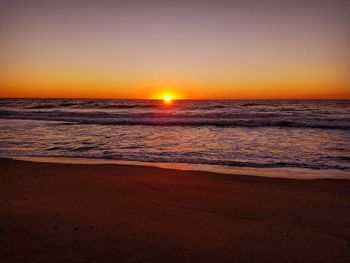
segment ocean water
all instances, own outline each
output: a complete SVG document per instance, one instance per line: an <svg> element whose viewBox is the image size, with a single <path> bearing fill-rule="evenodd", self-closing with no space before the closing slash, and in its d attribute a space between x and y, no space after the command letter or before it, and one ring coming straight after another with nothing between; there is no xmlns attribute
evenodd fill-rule
<svg viewBox="0 0 350 263"><path fill-rule="evenodd" d="M175 101L167 106L162 101L150 100L88 100L66 99L0 99L0 156L11 156L72 157L144 162L202 164L215 166L263 168L299 168L317 170L335 170L345 172L350 172L350 101L271 100L263 101Z"/></svg>

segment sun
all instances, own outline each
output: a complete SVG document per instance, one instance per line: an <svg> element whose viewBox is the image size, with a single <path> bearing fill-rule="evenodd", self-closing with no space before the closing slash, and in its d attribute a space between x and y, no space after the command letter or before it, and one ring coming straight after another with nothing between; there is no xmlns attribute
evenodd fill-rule
<svg viewBox="0 0 350 263"><path fill-rule="evenodd" d="M165 96L164 97L164 103L167 104L171 104L172 103L172 99L171 96L167 95Z"/></svg>

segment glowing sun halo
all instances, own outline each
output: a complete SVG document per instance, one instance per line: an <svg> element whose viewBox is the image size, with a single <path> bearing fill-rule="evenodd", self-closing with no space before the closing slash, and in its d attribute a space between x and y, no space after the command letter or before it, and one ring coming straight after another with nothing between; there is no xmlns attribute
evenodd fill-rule
<svg viewBox="0 0 350 263"><path fill-rule="evenodd" d="M164 103L167 104L171 104L172 100L171 96L167 95L164 97Z"/></svg>

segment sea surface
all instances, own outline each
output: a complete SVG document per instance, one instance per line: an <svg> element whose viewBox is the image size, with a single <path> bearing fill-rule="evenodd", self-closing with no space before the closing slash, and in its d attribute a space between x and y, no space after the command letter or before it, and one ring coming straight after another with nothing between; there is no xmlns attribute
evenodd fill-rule
<svg viewBox="0 0 350 263"><path fill-rule="evenodd" d="M163 101L151 100L25 99L0 99L0 156L11 156L72 157L144 162L198 164L231 167L266 168L300 168L314 170L333 170L350 173L350 101L327 101L296 100L236 101L209 100L193 101L175 101L170 105L165 105Z"/></svg>

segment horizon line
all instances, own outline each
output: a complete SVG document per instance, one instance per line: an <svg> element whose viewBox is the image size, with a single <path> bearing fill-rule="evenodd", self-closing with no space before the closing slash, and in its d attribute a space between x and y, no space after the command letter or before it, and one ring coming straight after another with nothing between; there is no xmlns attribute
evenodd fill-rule
<svg viewBox="0 0 350 263"><path fill-rule="evenodd" d="M321 100L325 101L330 100L337 100L341 101L350 100L350 96L349 98L345 97L346 98L226 98L228 99L222 98L211 98L189 99L173 99L173 101L210 101L208 100L217 101L232 101L236 100L237 101L242 100L240 101L253 100ZM157 101L161 101L164 99L148 98L109 98L89 97L0 97L0 99L44 99L48 100L52 99L53 100L57 99L78 100L140 100Z"/></svg>

